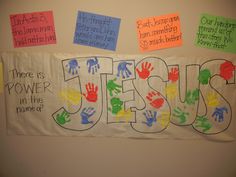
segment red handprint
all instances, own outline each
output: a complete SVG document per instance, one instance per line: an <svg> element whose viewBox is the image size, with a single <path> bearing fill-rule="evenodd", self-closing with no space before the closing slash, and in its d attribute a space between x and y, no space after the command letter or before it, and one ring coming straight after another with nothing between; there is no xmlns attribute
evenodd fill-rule
<svg viewBox="0 0 236 177"><path fill-rule="evenodd" d="M228 80L233 77L233 73L236 68L232 63L233 62L226 61L220 65L220 76L226 80Z"/></svg>
<svg viewBox="0 0 236 177"><path fill-rule="evenodd" d="M96 86L92 83L88 83L87 85L86 83L86 88L87 94L83 93L83 94L87 100L87 101L92 102L96 102L97 100L97 95L98 87Z"/></svg>
<svg viewBox="0 0 236 177"><path fill-rule="evenodd" d="M146 97L150 102L150 105L153 106L153 107L158 109L163 106L164 100L164 99L160 97L160 93L158 92L156 92L152 91L151 93L150 91Z"/></svg>
<svg viewBox="0 0 236 177"><path fill-rule="evenodd" d="M141 79L145 79L149 77L150 73L154 68L152 67L151 63L147 62L143 62L142 65L142 69L141 67L142 71L140 71L137 67L136 70L138 74Z"/></svg>
<svg viewBox="0 0 236 177"><path fill-rule="evenodd" d="M171 68L171 70L168 75L169 80L173 81L171 82L176 82L179 78L179 72L178 68Z"/></svg>

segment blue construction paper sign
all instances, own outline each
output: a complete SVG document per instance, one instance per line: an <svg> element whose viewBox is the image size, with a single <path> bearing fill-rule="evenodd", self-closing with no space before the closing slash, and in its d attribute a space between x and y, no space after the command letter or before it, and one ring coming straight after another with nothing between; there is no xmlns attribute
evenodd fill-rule
<svg viewBox="0 0 236 177"><path fill-rule="evenodd" d="M78 11L78 13L75 32L74 37L74 43L77 44L99 48L111 50L115 51L116 47L119 30L120 23L120 19L112 17L95 14L86 12Z"/></svg>

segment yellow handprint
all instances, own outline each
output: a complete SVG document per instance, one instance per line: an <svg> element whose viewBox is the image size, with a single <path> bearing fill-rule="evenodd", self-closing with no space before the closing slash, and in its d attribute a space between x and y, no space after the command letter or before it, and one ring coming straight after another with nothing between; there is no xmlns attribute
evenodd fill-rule
<svg viewBox="0 0 236 177"><path fill-rule="evenodd" d="M79 104L81 99L81 95L79 91L73 88L69 88L64 90L63 90L59 93L60 97L70 105L77 105Z"/></svg>
<svg viewBox="0 0 236 177"><path fill-rule="evenodd" d="M169 124L170 118L170 112L162 112L161 111L160 116L157 120L159 124L160 122L161 127L164 128Z"/></svg>
<svg viewBox="0 0 236 177"><path fill-rule="evenodd" d="M177 95L177 85L173 83L172 83L166 86L166 94L169 100L170 99L174 99Z"/></svg>
<svg viewBox="0 0 236 177"><path fill-rule="evenodd" d="M125 122L129 122L130 121L132 117L132 113L130 109L126 110L123 109L117 113L116 117L116 121L124 120L125 118Z"/></svg>
<svg viewBox="0 0 236 177"><path fill-rule="evenodd" d="M211 92L207 94L207 105L213 107L215 107L219 105L219 99L216 93L212 92Z"/></svg>

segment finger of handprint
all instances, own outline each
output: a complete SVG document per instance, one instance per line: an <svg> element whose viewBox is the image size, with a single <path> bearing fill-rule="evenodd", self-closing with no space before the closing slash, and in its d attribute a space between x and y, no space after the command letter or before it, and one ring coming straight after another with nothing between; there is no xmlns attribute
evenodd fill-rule
<svg viewBox="0 0 236 177"><path fill-rule="evenodd" d="M129 76L129 74L127 70L125 70L126 77L128 78Z"/></svg>
<svg viewBox="0 0 236 177"><path fill-rule="evenodd" d="M82 95L86 98L87 98L87 94L83 93Z"/></svg>
<svg viewBox="0 0 236 177"><path fill-rule="evenodd" d="M154 113L153 117L156 118L157 116L157 112L155 110Z"/></svg>
<svg viewBox="0 0 236 177"><path fill-rule="evenodd" d="M153 91L151 92L153 96L158 94L154 91Z"/></svg>
<svg viewBox="0 0 236 177"><path fill-rule="evenodd" d="M153 95L152 92L149 92L148 95L150 98L154 96Z"/></svg>
<svg viewBox="0 0 236 177"><path fill-rule="evenodd" d="M148 62L145 62L145 68L148 68Z"/></svg>
<svg viewBox="0 0 236 177"><path fill-rule="evenodd" d="M126 68L126 70L129 74L130 76L132 74L128 68Z"/></svg>
<svg viewBox="0 0 236 177"><path fill-rule="evenodd" d="M148 65L148 62L143 62L143 64L142 69L146 69Z"/></svg>
<svg viewBox="0 0 236 177"><path fill-rule="evenodd" d="M174 73L177 74L178 72L178 68L174 68Z"/></svg>
<svg viewBox="0 0 236 177"><path fill-rule="evenodd" d="M110 97L111 96L113 96L112 90L109 90Z"/></svg>
<svg viewBox="0 0 236 177"><path fill-rule="evenodd" d="M98 62L97 66L99 70L100 68L100 66Z"/></svg>
<svg viewBox="0 0 236 177"><path fill-rule="evenodd" d="M94 85L95 84L91 83L91 89L89 90L94 91Z"/></svg>
<svg viewBox="0 0 236 177"><path fill-rule="evenodd" d="M94 109L92 107L88 107L86 111L88 114Z"/></svg>
<svg viewBox="0 0 236 177"><path fill-rule="evenodd" d="M94 110L88 115L91 116L94 114L95 114L96 111Z"/></svg>
<svg viewBox="0 0 236 177"><path fill-rule="evenodd" d="M89 83L87 84L86 85L86 91L89 92L89 91L90 87L89 89L90 83Z"/></svg>
<svg viewBox="0 0 236 177"><path fill-rule="evenodd" d="M95 87L95 92L99 91L98 90L98 86Z"/></svg>
<svg viewBox="0 0 236 177"><path fill-rule="evenodd" d="M151 67L151 63L148 63L147 68L148 69L152 68Z"/></svg>
<svg viewBox="0 0 236 177"><path fill-rule="evenodd" d="M91 65L89 65L89 67L88 72L91 73Z"/></svg>
<svg viewBox="0 0 236 177"><path fill-rule="evenodd" d="M148 118L148 117L145 111L143 114L146 118L147 120Z"/></svg>
<svg viewBox="0 0 236 177"><path fill-rule="evenodd" d="M139 75L141 72L137 67L136 70Z"/></svg>
<svg viewBox="0 0 236 177"><path fill-rule="evenodd" d="M117 88L114 89L116 93L120 93L121 91Z"/></svg>
<svg viewBox="0 0 236 177"><path fill-rule="evenodd" d="M120 74L121 70L118 70L117 77L120 77Z"/></svg>
<svg viewBox="0 0 236 177"><path fill-rule="evenodd" d="M122 78L125 78L125 74L124 76L125 72L123 69L121 73L122 74Z"/></svg>
<svg viewBox="0 0 236 177"><path fill-rule="evenodd" d="M132 65L132 63L126 63L126 65Z"/></svg>
<svg viewBox="0 0 236 177"><path fill-rule="evenodd" d="M90 108L87 112L89 115L93 115L95 113L95 109L91 107Z"/></svg>
<svg viewBox="0 0 236 177"><path fill-rule="evenodd" d="M93 66L92 70L92 74L94 74L95 73L94 68Z"/></svg>
<svg viewBox="0 0 236 177"><path fill-rule="evenodd" d="M86 112L86 108L83 108L82 113Z"/></svg>
<svg viewBox="0 0 236 177"><path fill-rule="evenodd" d="M150 109L148 112L150 118L152 118L153 117L152 112Z"/></svg>
<svg viewBox="0 0 236 177"><path fill-rule="evenodd" d="M152 98L150 96L146 96L146 98L150 101L152 101Z"/></svg>
<svg viewBox="0 0 236 177"><path fill-rule="evenodd" d="M90 91L92 90L92 86L91 83L88 83L89 92Z"/></svg>
<svg viewBox="0 0 236 177"><path fill-rule="evenodd" d="M95 64L95 72L97 72L97 66Z"/></svg>

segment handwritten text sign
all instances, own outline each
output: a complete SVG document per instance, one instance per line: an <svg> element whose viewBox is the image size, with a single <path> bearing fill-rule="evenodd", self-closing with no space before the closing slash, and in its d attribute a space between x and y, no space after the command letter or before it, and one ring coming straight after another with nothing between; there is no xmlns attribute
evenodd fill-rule
<svg viewBox="0 0 236 177"><path fill-rule="evenodd" d="M30 13L18 14L10 15L11 24L13 39L14 46L15 48L20 47L35 46L39 45L54 44L56 43L56 37L53 18L53 14L52 11L47 11L43 12L38 12Z"/></svg>
<svg viewBox="0 0 236 177"><path fill-rule="evenodd" d="M229 52L236 53L236 20L217 16L214 16L206 14L202 14L201 16L200 23L195 41L195 43L197 46L214 49L221 50L227 52Z"/></svg>
<svg viewBox="0 0 236 177"><path fill-rule="evenodd" d="M179 14L171 14L162 16L155 17L151 17L137 20L137 31L139 43L139 47L142 52L155 50L165 48L179 46L182 44L182 34L180 28L180 19L178 15Z"/></svg>
<svg viewBox="0 0 236 177"><path fill-rule="evenodd" d="M75 32L74 37L74 43L77 44L99 48L111 50L115 51L116 47L119 30L120 23L120 19L107 16L99 15L86 12L79 11L78 13Z"/></svg>

